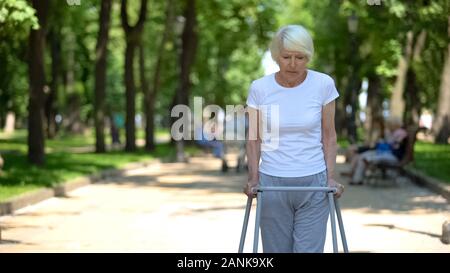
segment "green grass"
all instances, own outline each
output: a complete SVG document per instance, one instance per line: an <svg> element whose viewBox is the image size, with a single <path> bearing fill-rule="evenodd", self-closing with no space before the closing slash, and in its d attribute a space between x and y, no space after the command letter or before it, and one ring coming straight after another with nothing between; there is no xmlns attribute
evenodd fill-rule
<svg viewBox="0 0 450 273"><path fill-rule="evenodd" d="M95 142L93 134L81 135L71 135L63 136L50 140L46 140L46 163L44 167L38 167L31 165L27 162L27 134L25 130L20 130L11 135L6 135L0 132L0 151L5 161L3 171L0 175L0 202L10 198L29 191L44 187L50 187L64 182L71 179L81 176L94 174L106 169L119 168L128 163L149 160L153 158L175 158L175 149L168 144L159 144L152 153L143 150L139 150L133 153L127 153L120 151L115 151L102 154L97 154L92 152L76 153L71 150L73 148L85 147L92 148ZM195 155L197 148L186 146L186 153ZM157 132L159 134L165 134L162 130Z"/></svg>
<svg viewBox="0 0 450 273"><path fill-rule="evenodd" d="M84 135L62 135L57 137L53 139L46 139L45 144L46 148L46 152L55 152L67 150L67 147L74 148L85 147L89 146L93 147L95 143L95 136L93 131ZM27 141L27 130L16 130L13 135L7 135L3 133L0 133L0 151L15 151L26 152L28 146L24 145ZM155 137L166 137L170 136L170 130L168 129L159 128L155 130ZM145 130L136 130L136 137L143 139L145 138ZM121 130L121 137L122 143L125 139L124 130ZM109 134L106 134L106 141L108 145L111 140Z"/></svg>
<svg viewBox="0 0 450 273"><path fill-rule="evenodd" d="M151 154L145 151L139 151L132 153L118 152L110 152L106 154L86 153L76 153L60 152L50 153L46 155L46 163L44 167L38 167L30 165L27 161L27 157L25 153L21 153L7 154L3 155L5 162L4 171L0 178L0 202L4 200L27 191L43 187L50 187L66 181L80 176L93 174L106 169L119 168L127 163L148 160L154 158L174 157L174 149L167 144L162 144L157 146L156 150Z"/></svg>
<svg viewBox="0 0 450 273"><path fill-rule="evenodd" d="M446 183L450 184L450 145L440 144L434 144L422 142L416 142L415 147L415 161L412 166L428 175L436 178Z"/></svg>
<svg viewBox="0 0 450 273"><path fill-rule="evenodd" d="M337 142L338 146L339 147L345 149L346 149L350 144L347 138L338 138Z"/></svg>
<svg viewBox="0 0 450 273"><path fill-rule="evenodd" d="M68 147L73 148L92 146L95 144L94 134L90 133L85 135L65 135L59 136L53 139L46 139L45 144L46 148L46 152L65 151ZM26 130L18 130L12 135L0 134L0 151L15 152L27 152L27 146L25 145L27 142L27 134Z"/></svg>

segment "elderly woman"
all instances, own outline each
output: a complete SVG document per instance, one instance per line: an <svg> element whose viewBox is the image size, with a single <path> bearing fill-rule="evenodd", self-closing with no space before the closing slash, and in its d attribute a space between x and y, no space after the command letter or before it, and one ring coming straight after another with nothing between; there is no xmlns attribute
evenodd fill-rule
<svg viewBox="0 0 450 273"><path fill-rule="evenodd" d="M270 48L272 58L280 68L278 72L263 77L252 82L247 101L249 116L249 138L247 144L247 155L249 171L248 181L243 191L250 197L254 196L253 190L257 185L266 186L337 187L336 197L339 198L343 192L344 187L335 181L334 174L337 147L334 121L335 111L335 99L339 96L332 78L325 74L307 68L307 64L311 61L314 51L312 38L304 27L297 25L288 25L280 29L273 38ZM262 202L261 231L264 252L323 252L329 211L328 202L325 192L267 192ZM276 137L267 136L261 131L262 121L272 122L270 118L278 118ZM278 109L276 114L271 108ZM257 115L258 119L250 118Z"/></svg>

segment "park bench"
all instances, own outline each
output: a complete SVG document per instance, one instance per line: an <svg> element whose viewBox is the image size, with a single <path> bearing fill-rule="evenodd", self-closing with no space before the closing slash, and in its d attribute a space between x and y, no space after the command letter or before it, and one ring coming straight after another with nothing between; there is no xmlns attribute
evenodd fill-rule
<svg viewBox="0 0 450 273"><path fill-rule="evenodd" d="M407 129L408 134L407 136L400 145L404 146L405 152L403 157L400 161L396 162L381 161L377 162L364 162L368 165L367 168L366 174L363 181L369 185L378 186L382 184L385 185L395 185L399 177L405 177L405 167L414 160L414 146L416 139L416 135L418 131L418 127L412 127Z"/></svg>
<svg viewBox="0 0 450 273"><path fill-rule="evenodd" d="M244 140L226 140L225 142L224 140L225 148L225 156L229 159L229 155L232 154L234 158L233 157L231 161L236 161L235 169L238 173L242 171L246 171L247 169L246 154L246 141Z"/></svg>

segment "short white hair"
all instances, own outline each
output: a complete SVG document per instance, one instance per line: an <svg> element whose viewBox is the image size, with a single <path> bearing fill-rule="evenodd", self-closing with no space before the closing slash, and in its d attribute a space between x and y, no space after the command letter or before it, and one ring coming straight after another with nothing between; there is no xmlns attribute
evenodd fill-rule
<svg viewBox="0 0 450 273"><path fill-rule="evenodd" d="M314 54L314 48L313 41L309 33L303 26L299 25L286 25L278 30L271 42L270 47L271 55L273 60L278 63L278 59L280 54L282 50L297 51L301 52L305 55L310 62Z"/></svg>

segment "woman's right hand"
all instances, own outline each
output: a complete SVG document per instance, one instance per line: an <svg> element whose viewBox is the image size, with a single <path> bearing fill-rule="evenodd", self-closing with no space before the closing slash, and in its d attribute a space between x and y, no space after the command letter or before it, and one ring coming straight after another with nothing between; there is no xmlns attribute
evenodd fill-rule
<svg viewBox="0 0 450 273"><path fill-rule="evenodd" d="M248 181L246 185L244 187L243 191L247 196L252 198L256 197L256 191L254 190L258 185L258 181Z"/></svg>

